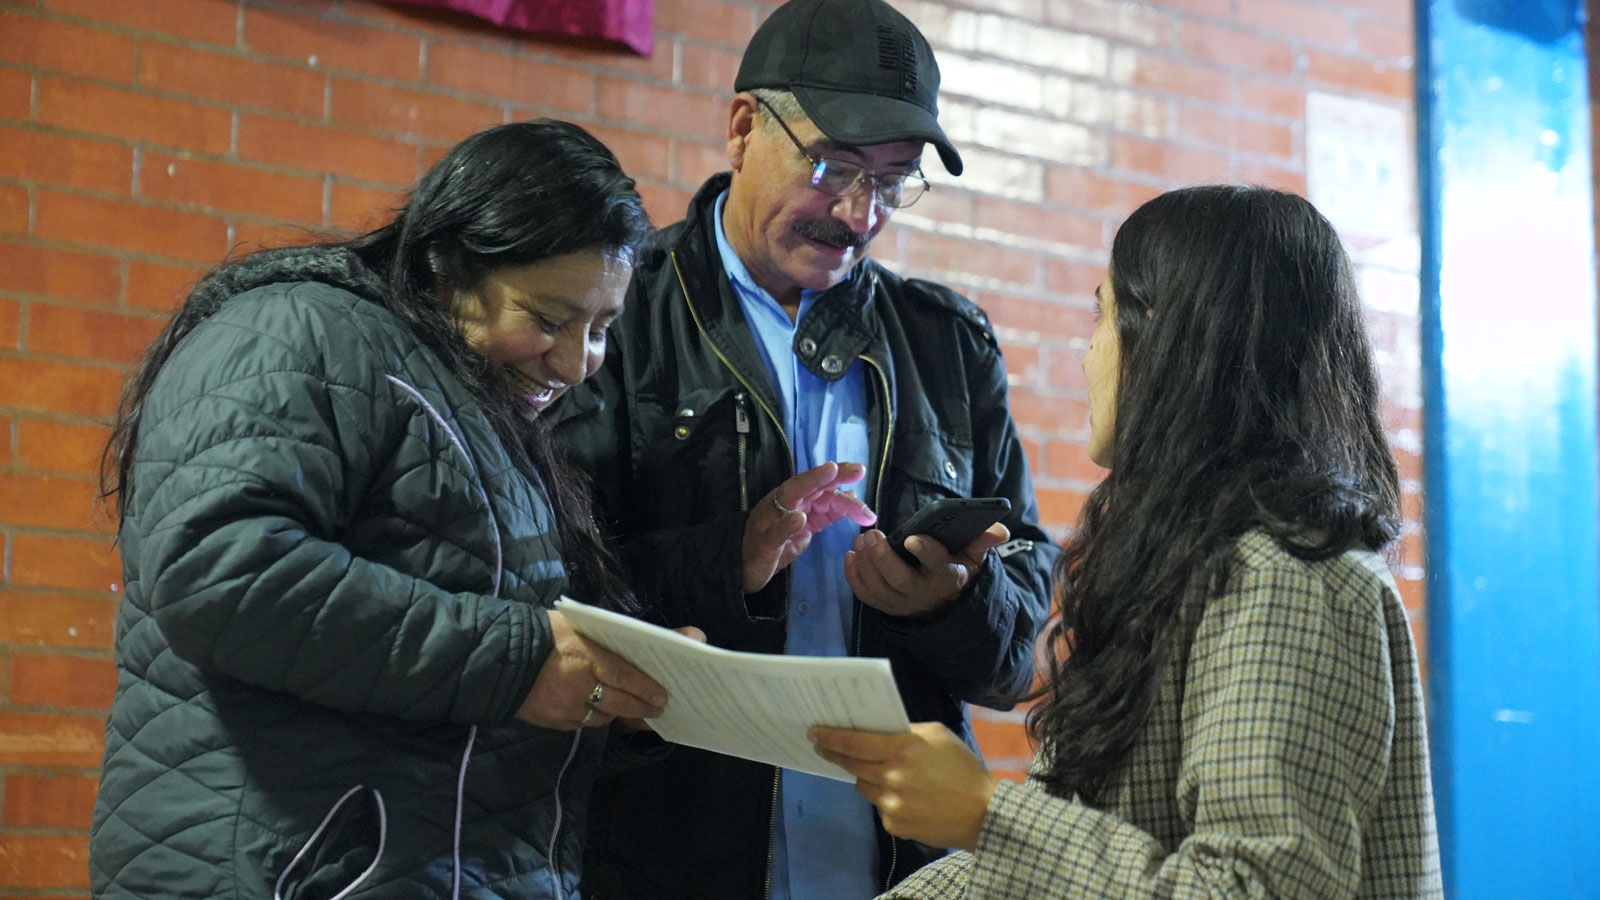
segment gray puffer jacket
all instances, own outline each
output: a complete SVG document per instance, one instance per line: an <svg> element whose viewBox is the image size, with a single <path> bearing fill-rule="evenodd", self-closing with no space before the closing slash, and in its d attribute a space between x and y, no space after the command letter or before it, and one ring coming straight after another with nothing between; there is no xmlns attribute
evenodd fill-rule
<svg viewBox="0 0 1600 900"><path fill-rule="evenodd" d="M299 248L256 255L199 286L231 298L182 341L147 394L121 539L126 585L116 636L120 674L92 831L90 868L95 896L153 898L441 898L493 898L575 897L586 802L603 733L546 731L511 719L551 648L547 609L567 581L543 487L520 474L466 389L398 318L376 303L379 281L346 250Z"/></svg>

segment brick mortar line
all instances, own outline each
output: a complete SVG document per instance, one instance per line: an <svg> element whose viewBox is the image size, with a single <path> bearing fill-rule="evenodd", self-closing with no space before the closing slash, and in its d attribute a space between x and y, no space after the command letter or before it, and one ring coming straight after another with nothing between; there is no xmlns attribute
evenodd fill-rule
<svg viewBox="0 0 1600 900"><path fill-rule="evenodd" d="M208 264L157 256L151 254L119 248L113 249L73 243L52 238L45 238L35 235L18 235L0 234L0 243L15 243L43 249L108 257L124 261L141 262L196 270L195 279L202 277L216 262ZM122 305L116 308L141 308Z"/></svg>
<svg viewBox="0 0 1600 900"><path fill-rule="evenodd" d="M206 216L220 220L230 227L235 224L266 225L278 225L291 229L308 229L312 231L332 229L337 226L324 222L295 221L242 210L205 206L198 203L183 203L134 194L111 194L96 190L43 182L16 182L71 196L130 203L142 207L170 212L187 213ZM154 260L172 260L193 264L198 261L171 257L160 257L144 254ZM83 244L69 246L93 249L96 245ZM0 184L14 183L11 179L0 178ZM6 233L0 233L0 240L14 236ZM307 178L312 181L320 180L316 177ZM324 171L321 175L331 174Z"/></svg>
<svg viewBox="0 0 1600 900"><path fill-rule="evenodd" d="M48 585L20 585L14 581L0 581L0 592L17 596L62 596L73 597L79 601L107 601L122 602L123 589L101 588L58 588ZM10 532L22 532L22 525L10 525L0 524L0 530L10 530ZM88 532L62 532L61 535L37 535L40 536L70 536L80 538ZM34 647L35 644L12 644L18 647ZM0 647L5 647L5 642L0 642ZM122 585L122 581L117 581L118 585Z"/></svg>
<svg viewBox="0 0 1600 900"><path fill-rule="evenodd" d="M99 370L113 370L126 371L132 368L131 364L101 360L65 357L60 358L0 348L0 360L9 360L13 359L31 362L44 362L56 365L66 364ZM22 408L0 406L0 415L8 408Z"/></svg>
<svg viewBox="0 0 1600 900"><path fill-rule="evenodd" d="M126 318L139 319L165 320L170 317L172 311L117 304L113 305L57 296L48 294L32 294L6 290L0 287L0 298L26 303L44 305L53 307L121 315Z"/></svg>

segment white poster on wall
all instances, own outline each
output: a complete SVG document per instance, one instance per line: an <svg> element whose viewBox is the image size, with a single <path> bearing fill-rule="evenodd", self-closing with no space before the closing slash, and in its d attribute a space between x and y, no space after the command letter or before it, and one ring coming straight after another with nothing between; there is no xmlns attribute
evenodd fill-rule
<svg viewBox="0 0 1600 900"><path fill-rule="evenodd" d="M1308 196L1355 249L1379 245L1414 232L1410 137L1406 115L1401 109L1380 103L1312 91L1308 96L1305 135Z"/></svg>

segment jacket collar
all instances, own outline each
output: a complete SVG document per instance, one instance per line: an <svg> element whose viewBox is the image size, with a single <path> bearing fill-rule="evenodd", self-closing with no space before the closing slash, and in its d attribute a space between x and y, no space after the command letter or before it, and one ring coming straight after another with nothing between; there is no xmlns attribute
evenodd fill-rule
<svg viewBox="0 0 1600 900"><path fill-rule="evenodd" d="M193 289L191 302L200 308L213 310L227 299L255 288L277 283L313 281L332 285L371 300L381 300L387 292L381 277L367 266L352 250L336 245L310 245L263 250L219 267L202 278Z"/></svg>

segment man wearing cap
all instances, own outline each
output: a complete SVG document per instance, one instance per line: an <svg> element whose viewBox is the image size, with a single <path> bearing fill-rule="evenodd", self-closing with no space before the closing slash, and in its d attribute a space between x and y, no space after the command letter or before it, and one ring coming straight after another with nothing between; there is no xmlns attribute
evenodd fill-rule
<svg viewBox="0 0 1600 900"><path fill-rule="evenodd" d="M937 123L938 68L921 32L882 0L793 0L775 11L751 39L737 76L726 132L731 172L712 177L637 265L627 308L612 328L604 367L546 414L559 440L591 474L599 508L616 540L631 583L658 622L699 625L714 645L756 652L889 658L911 721L940 720L971 740L964 703L1010 708L1033 681L1033 637L1045 618L1055 549L1039 527L1030 474L1007 404L1006 375L994 334L980 309L940 284L899 278L867 257L867 248L892 215L928 189L919 166L925 143L933 145L949 173L960 174L962 160ZM673 747L658 761L600 780L592 806L584 882L590 900L670 898L844 898L873 896L944 851L887 836L853 785L685 747ZM969 546L947 550L928 538L907 541L919 562L913 567L890 550L883 535L934 499L1006 496L1011 514ZM657 739L646 733L618 739L639 747Z"/></svg>

